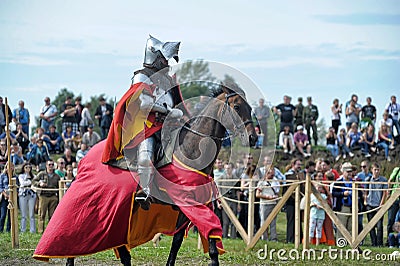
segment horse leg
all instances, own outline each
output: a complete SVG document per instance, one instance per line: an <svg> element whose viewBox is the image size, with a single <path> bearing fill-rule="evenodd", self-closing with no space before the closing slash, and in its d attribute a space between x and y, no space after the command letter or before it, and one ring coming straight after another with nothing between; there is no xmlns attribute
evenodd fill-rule
<svg viewBox="0 0 400 266"><path fill-rule="evenodd" d="M117 248L120 258L121 263L125 266L131 266L131 256L129 252L125 246L122 246Z"/></svg>
<svg viewBox="0 0 400 266"><path fill-rule="evenodd" d="M66 266L74 266L74 258L67 258Z"/></svg>
<svg viewBox="0 0 400 266"><path fill-rule="evenodd" d="M218 255L219 255L218 250L216 244L216 239L209 238L208 243L209 241L209 255L211 259L211 264L208 265L212 266L219 266Z"/></svg>
<svg viewBox="0 0 400 266"><path fill-rule="evenodd" d="M166 266L171 266L175 265L176 258L179 250L183 241L184 236L185 232L185 228L183 228L174 235L170 251Z"/></svg>

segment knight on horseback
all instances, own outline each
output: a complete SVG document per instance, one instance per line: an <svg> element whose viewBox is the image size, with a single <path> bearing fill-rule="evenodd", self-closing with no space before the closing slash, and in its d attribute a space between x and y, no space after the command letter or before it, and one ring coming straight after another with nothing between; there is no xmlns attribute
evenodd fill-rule
<svg viewBox="0 0 400 266"><path fill-rule="evenodd" d="M154 161L156 149L156 144L159 139L156 135L160 132L164 120L166 116L173 119L179 119L183 116L184 108L179 109L174 107L182 102L182 98L179 87L173 77L169 76L169 62L172 60L179 61L178 53L180 42L162 42L150 35L147 41L144 58L143 69L134 72L131 88L125 94L121 100L125 104L119 104L116 110L116 119L114 119L107 141L107 147L103 154L103 162L116 166L122 165L118 162L123 158L128 161L128 165L133 162L129 155L133 149L136 156L137 172L139 176L139 186L142 188L136 194L135 199L143 209L148 209L151 201L150 192L150 188L154 175ZM139 129L135 126L129 125L130 122L139 124ZM115 140L119 142L115 148ZM123 117L119 113L124 113ZM131 117L133 121L129 121Z"/></svg>

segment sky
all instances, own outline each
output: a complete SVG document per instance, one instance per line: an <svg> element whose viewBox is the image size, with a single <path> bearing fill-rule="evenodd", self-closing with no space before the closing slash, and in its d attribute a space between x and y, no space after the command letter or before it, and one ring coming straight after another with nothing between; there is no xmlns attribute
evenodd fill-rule
<svg viewBox="0 0 400 266"><path fill-rule="evenodd" d="M262 90L262 95L251 96L250 101L255 102L258 97L264 97L272 106L281 103L284 94L294 97L292 103L296 103L298 97L313 96L313 101L319 108L321 116L330 124L330 108L334 97L345 103L353 93L358 94L360 103L364 105L366 96L371 97L378 110L379 119L392 94L400 98L400 5L398 1L371 1L367 0L337 1L239 1L235 0L169 1L73 1L42 1L1 0L0 8L0 96L7 97L11 108L16 108L19 99L23 99L32 116L37 116L45 96L54 98L60 89L66 87L77 95L82 94L84 103L90 96L105 93L106 97L119 99L129 87L133 71L142 67L145 43L149 33L162 41L181 41L180 57L183 61L200 59L227 64L248 76Z"/></svg>

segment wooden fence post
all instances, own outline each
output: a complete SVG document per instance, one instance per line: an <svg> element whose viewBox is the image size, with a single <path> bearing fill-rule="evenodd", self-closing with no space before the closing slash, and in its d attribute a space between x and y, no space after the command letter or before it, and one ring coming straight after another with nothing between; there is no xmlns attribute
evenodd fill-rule
<svg viewBox="0 0 400 266"><path fill-rule="evenodd" d="M306 176L305 191L305 198L304 217L304 221L303 240L303 249L308 249L309 247L309 240L310 223L309 225L310 219L310 207L311 201L310 197L311 195L312 189L314 186L311 182L311 176L307 174ZM299 222L301 221L296 221Z"/></svg>
<svg viewBox="0 0 400 266"><path fill-rule="evenodd" d="M248 243L248 236L246 232L241 225L237 219L236 216L229 206L226 201L223 197L220 197L221 204L224 210L228 216L230 220L234 225L238 232L241 236L245 243ZM239 202L238 204L240 204Z"/></svg>
<svg viewBox="0 0 400 266"><path fill-rule="evenodd" d="M295 248L298 249L300 245L300 227L301 223L300 218L301 220L300 213L300 186L297 186L295 192Z"/></svg>
<svg viewBox="0 0 400 266"><path fill-rule="evenodd" d="M10 209L11 227L11 236L12 248L19 248L19 243L18 214L18 202L17 204L18 196L17 189L16 180L13 176L13 172L11 168L11 143L9 123L10 123L9 119L8 108L8 99L9 98L5 97L5 117L6 123L5 128L6 132L7 152L7 169L9 189L9 203L8 208Z"/></svg>
<svg viewBox="0 0 400 266"><path fill-rule="evenodd" d="M247 231L248 239L247 243L248 245L251 241L253 237L254 233L254 206L255 200L254 196L253 183L253 179L250 179L248 191L248 224L247 228L248 232Z"/></svg>
<svg viewBox="0 0 400 266"><path fill-rule="evenodd" d="M352 185L352 241L353 243L356 239L358 235L358 192L356 183L353 182Z"/></svg>

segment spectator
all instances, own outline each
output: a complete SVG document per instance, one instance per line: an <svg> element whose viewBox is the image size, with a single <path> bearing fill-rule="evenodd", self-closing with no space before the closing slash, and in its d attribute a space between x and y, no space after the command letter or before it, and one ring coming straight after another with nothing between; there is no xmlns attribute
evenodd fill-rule
<svg viewBox="0 0 400 266"><path fill-rule="evenodd" d="M36 136L33 135L30 140L29 144L28 145L28 152L26 153L27 157L28 161L29 160L29 156L33 148L37 143L37 139Z"/></svg>
<svg viewBox="0 0 400 266"><path fill-rule="evenodd" d="M13 114L13 120L16 124L19 123L22 125L22 128L25 133L29 135L29 131L30 119L29 111L24 106L24 101L20 100L18 104L19 106L19 108L14 109Z"/></svg>
<svg viewBox="0 0 400 266"><path fill-rule="evenodd" d="M254 177L254 172L255 174L256 167L253 163L253 156L249 153L245 158L245 163L246 167L244 172L243 173L240 177L241 181L241 192L242 190L241 197L241 201L245 201L246 202L248 201L249 191L248 187L249 187L251 181L258 181L257 177ZM247 225L248 217L248 203L243 203L240 208L241 210L239 216L239 220L243 227L247 229L248 223ZM258 228L259 224L259 206L255 204L254 213L255 218L254 220L255 228ZM253 187L257 184L253 182L253 184L252 182Z"/></svg>
<svg viewBox="0 0 400 266"><path fill-rule="evenodd" d="M82 100L80 96L79 96L75 98L75 107L76 111L75 115L75 119L78 125L79 126L82 119L82 114L84 107L81 103ZM78 127L77 131L79 131L79 127Z"/></svg>
<svg viewBox="0 0 400 266"><path fill-rule="evenodd" d="M351 234L352 230L351 215L345 215L347 214L351 214L352 200L352 191L351 189L352 185L353 169L353 165L349 162L347 162L342 165L342 176L337 179L337 184L336 181L332 191L333 201L333 210L342 213L337 215L339 219L344 226ZM338 229L336 239L344 237Z"/></svg>
<svg viewBox="0 0 400 266"><path fill-rule="evenodd" d="M358 181L363 182L368 178L372 176L371 172L369 170L369 165L368 161L365 160L360 163L361 170L360 172L356 174L355 180ZM359 183L358 188L362 188L359 191L358 195L359 199L358 206L358 213L366 211L366 207L364 204L364 190L365 186L364 184L360 184ZM359 214L358 217L358 232L360 233L363 229L363 214Z"/></svg>
<svg viewBox="0 0 400 266"><path fill-rule="evenodd" d="M294 135L294 142L297 148L298 152L304 156L305 157L310 157L311 155L311 146L308 140L308 139L307 135L303 133L304 129L303 126L298 126L297 129L297 131Z"/></svg>
<svg viewBox="0 0 400 266"><path fill-rule="evenodd" d="M321 171L324 175L324 176L323 180L327 180L326 175L326 174L330 172L333 173L334 177L335 180L339 178L340 176L336 169L332 168L331 163L331 161L327 159L324 159L321 164Z"/></svg>
<svg viewBox="0 0 400 266"><path fill-rule="evenodd" d="M46 132L43 138L43 139L46 143L49 152L58 154L62 152L62 145L63 139L60 135L56 130L56 126L54 125L50 125L49 130L50 131Z"/></svg>
<svg viewBox="0 0 400 266"><path fill-rule="evenodd" d="M336 135L339 131L338 132L339 127L341 124L341 118L340 116L342 112L342 104L339 105L339 101L338 99L334 99L333 104L331 107L332 116L331 114L332 122L332 126L335 130Z"/></svg>
<svg viewBox="0 0 400 266"><path fill-rule="evenodd" d="M58 158L57 161L56 168L54 172L62 179L64 179L66 174L66 167L65 160L61 157L62 158Z"/></svg>
<svg viewBox="0 0 400 266"><path fill-rule="evenodd" d="M83 156L84 158L88 152L87 145L85 143L81 143L80 147L81 148L77 151L76 156L77 163L79 163L82 158L83 160Z"/></svg>
<svg viewBox="0 0 400 266"><path fill-rule="evenodd" d="M280 116L280 130L279 132L283 131L283 130L285 126L289 126L291 132L293 133L294 131L293 121L295 112L295 106L294 106L290 103L292 98L286 95L283 97L284 102L275 107L274 110L275 113Z"/></svg>
<svg viewBox="0 0 400 266"><path fill-rule="evenodd" d="M301 97L298 98L298 103L295 107L295 112L294 116L295 120L294 125L296 129L298 125L304 125L303 114L304 109L304 105L302 104L303 98Z"/></svg>
<svg viewBox="0 0 400 266"><path fill-rule="evenodd" d="M330 127L327 134L326 135L326 144L327 144L326 148L330 151L332 155L336 160L337 162L340 158L339 153L339 148L337 142L338 142L338 138L333 127Z"/></svg>
<svg viewBox="0 0 400 266"><path fill-rule="evenodd" d="M90 113L91 103L87 103L83 109L81 115L80 126L80 130L82 135L88 131L88 129L89 125L93 125L94 123L93 121Z"/></svg>
<svg viewBox="0 0 400 266"><path fill-rule="evenodd" d="M398 197L396 200L389 209L388 212L388 221L387 228L388 234L392 232L392 227L395 221L398 222L400 221L395 217L400 214L399 209L400 200ZM400 188L400 167L395 167L392 171L388 181L389 181L389 187L391 190L390 195L392 196L395 191ZM390 184L391 182L395 184Z"/></svg>
<svg viewBox="0 0 400 266"><path fill-rule="evenodd" d="M102 97L99 98L100 104L97 108L95 114L95 118L98 119L99 123L99 127L101 128L101 136L103 140L107 137L112 120L113 116L113 108L110 104L106 103L105 99Z"/></svg>
<svg viewBox="0 0 400 266"><path fill-rule="evenodd" d="M353 151L356 149L361 147L362 137L361 139L362 135L361 132L358 131L358 127L356 123L353 123L348 133L347 145L350 150Z"/></svg>
<svg viewBox="0 0 400 266"><path fill-rule="evenodd" d="M384 117L380 120L379 125L386 124L389 129L390 131L393 125L393 121L390 117L389 119L389 115L387 111L384 111L383 115L381 116Z"/></svg>
<svg viewBox="0 0 400 266"><path fill-rule="evenodd" d="M369 119L371 124L372 123L375 124L376 120L376 108L375 106L371 104L372 100L371 97L367 97L366 100L367 104L362 107L361 112L361 116L362 120L368 119L366 120L368 123Z"/></svg>
<svg viewBox="0 0 400 266"><path fill-rule="evenodd" d="M39 127L38 129L37 127L34 135L38 141L39 138L40 139L44 140L42 139L44 139L45 132L44 128Z"/></svg>
<svg viewBox="0 0 400 266"><path fill-rule="evenodd" d="M0 170L7 163L8 159L7 146L6 141L5 139L1 139L0 142Z"/></svg>
<svg viewBox="0 0 400 266"><path fill-rule="evenodd" d="M312 180L316 171L316 163L314 161L310 160L306 163L305 170L305 172L306 176L310 176L310 177Z"/></svg>
<svg viewBox="0 0 400 266"><path fill-rule="evenodd" d="M322 234L323 225L325 218L325 212L320 203L314 194L311 194L310 211L310 226L309 230L310 243L315 234L316 243L317 247L319 245L321 240ZM325 200L328 198L327 192L323 184L320 184L314 183L315 188L320 192L321 197ZM323 178L323 173L319 172L318 172L316 176L316 181L321 182Z"/></svg>
<svg viewBox="0 0 400 266"><path fill-rule="evenodd" d="M78 124L76 118L76 108L74 104L72 104L72 97L68 95L64 103L61 108L62 126L62 132L64 132L68 126L71 126L73 132L77 132L78 130Z"/></svg>
<svg viewBox="0 0 400 266"><path fill-rule="evenodd" d="M361 143L363 151L364 149L366 156L366 157L370 157L370 152L374 153L376 151L376 147L375 141L376 137L375 132L375 128L373 124L371 123L370 123L367 128L364 132L362 136L363 142Z"/></svg>
<svg viewBox="0 0 400 266"><path fill-rule="evenodd" d="M270 155L265 155L267 156L264 156L262 164L264 165L256 170L255 175L257 179L262 179L265 175L266 171L270 168L272 164L272 160ZM274 179L282 181L285 181L286 179L285 175L281 173L281 172L276 166L274 170L275 174ZM282 183L285 184L285 182ZM278 190L279 192L279 187Z"/></svg>
<svg viewBox="0 0 400 266"><path fill-rule="evenodd" d="M0 133L1 135L4 131L5 133L6 119L6 107L4 103L3 104L3 99L0 95ZM8 116L8 122L10 123L12 120L12 114L11 110L9 106L7 106Z"/></svg>
<svg viewBox="0 0 400 266"><path fill-rule="evenodd" d="M367 215L368 221L371 221L372 219L377 213L380 207L384 204L387 197L388 191L387 192L388 186L387 184L378 184L378 182L387 182L386 178L380 175L380 165L377 163L372 163L372 176L365 180L373 183L367 184L366 185L365 195L364 199L364 203L367 207L367 211L371 211ZM383 217L382 217L370 232L371 241L373 246L383 246Z"/></svg>
<svg viewBox="0 0 400 266"><path fill-rule="evenodd" d="M72 155L72 152L70 148L65 148L64 155L62 158L63 158L67 166L68 165L73 165L71 164L76 163L76 157Z"/></svg>
<svg viewBox="0 0 400 266"><path fill-rule="evenodd" d="M283 131L279 133L279 146L284 148L284 153L287 153L292 154L295 150L294 139L293 135L290 131L290 127L289 126L285 126Z"/></svg>
<svg viewBox="0 0 400 266"><path fill-rule="evenodd" d="M264 133L263 146L267 146L267 121L270 115L270 110L268 106L264 104L264 99L260 98L262 99L259 99L259 106L257 106L254 110L258 123L261 129L261 133Z"/></svg>
<svg viewBox="0 0 400 266"><path fill-rule="evenodd" d="M222 159L218 158L217 158L215 162L216 169L213 170L214 180L217 181L224 173L224 165Z"/></svg>
<svg viewBox="0 0 400 266"><path fill-rule="evenodd" d="M338 145L341 151L341 153L343 157L343 159L346 159L347 155L349 155L351 157L355 156L354 155L350 150L347 145L347 137L346 130L343 128L341 128L341 129L338 136Z"/></svg>
<svg viewBox="0 0 400 266"><path fill-rule="evenodd" d="M9 199L9 178L8 174L7 163L5 167L0 176L0 193L2 196L0 200L0 233L3 233L4 229L5 222L7 216L6 231L6 232L10 232L11 229L10 210L7 208ZM11 162L10 166L13 178L17 178L16 177L14 173L14 166Z"/></svg>
<svg viewBox="0 0 400 266"><path fill-rule="evenodd" d="M359 113L361 110L361 108L359 108L354 100L351 100L349 104L346 108L346 123L347 131L349 131L353 123L355 123L357 127L358 126L359 120Z"/></svg>
<svg viewBox="0 0 400 266"><path fill-rule="evenodd" d="M75 142L76 136L76 131L73 131L72 126L70 125L68 125L64 131L63 130L62 137L65 147L67 147L75 151L77 150L76 141Z"/></svg>
<svg viewBox="0 0 400 266"><path fill-rule="evenodd" d="M25 161L24 157L22 153L22 149L19 145L18 142L14 142L11 147L11 160L15 167L16 166L21 165L25 163Z"/></svg>
<svg viewBox="0 0 400 266"><path fill-rule="evenodd" d="M257 136L257 141L254 148L257 149L262 148L263 144L264 136L264 134L260 133L260 130L258 126L256 126L255 129ZM223 147L229 147L231 146L230 139L226 139L229 140L229 146L225 145L224 144L224 143L226 140L223 141L222 146ZM227 132L228 134L228 129Z"/></svg>
<svg viewBox="0 0 400 266"><path fill-rule="evenodd" d="M293 194L287 201L285 205L286 213L287 226L286 231L286 242L289 243L294 243L295 223L295 200ZM299 174L301 170L302 164L301 160L296 158L291 161L290 169L285 173L286 179L287 180L300 180ZM288 187L284 186L282 192L283 194L287 191Z"/></svg>
<svg viewBox="0 0 400 266"><path fill-rule="evenodd" d="M393 128L396 127L397 135L399 135L400 137L400 127L399 120L400 104L396 103L396 96L392 95L391 98L391 102L386 105L385 111L388 112L390 118L392 119L393 123L391 127L391 131L393 136L394 136L394 133Z"/></svg>
<svg viewBox="0 0 400 266"><path fill-rule="evenodd" d="M382 123L380 129L379 128L378 139L377 148L380 149L384 149L385 155L385 157L390 163L391 159L389 155L389 149L394 149L394 140L389 130L389 127L386 125L388 124Z"/></svg>
<svg viewBox="0 0 400 266"><path fill-rule="evenodd" d="M32 183L34 187L38 188L39 205L38 222L38 233L43 233L45 228L45 223L46 213L48 213L48 220L50 221L56 208L58 204L58 193L54 189L59 189L59 184L60 178L54 171L54 161L48 160L46 163L46 170L42 171L33 179ZM52 189L54 190L47 190Z"/></svg>
<svg viewBox="0 0 400 266"><path fill-rule="evenodd" d="M71 165L67 165L66 167L66 171L65 180L71 181L69 182L63 183L65 184L65 188L67 188L68 189L73 181L74 181L75 177L73 173L73 166Z"/></svg>
<svg viewBox="0 0 400 266"><path fill-rule="evenodd" d="M40 116L39 127L41 127L45 130L43 131L47 131L49 130L49 126L54 124L55 119L58 113L57 108L55 105L51 104L49 96L44 98L45 105L42 107L41 108L39 118Z"/></svg>
<svg viewBox="0 0 400 266"><path fill-rule="evenodd" d="M22 149L22 153L24 153L28 150L29 140L28 134L23 131L22 126L20 123L17 123L16 126L16 130L12 132L15 136L16 141L17 141Z"/></svg>
<svg viewBox="0 0 400 266"><path fill-rule="evenodd" d="M93 130L93 124L90 124L88 127L88 131L83 134L82 139L82 143L85 143L88 147L90 149L92 147L101 140L101 138L98 133Z"/></svg>
<svg viewBox="0 0 400 266"><path fill-rule="evenodd" d="M307 132L308 139L311 145L311 130L310 132L311 128L313 132L312 136L314 141L315 146L317 146L318 140L317 125L316 123L319 116L319 114L318 109L316 105L312 104L312 97L307 97L307 99L308 105L304 107L303 116L303 120L305 123L305 125Z"/></svg>
<svg viewBox="0 0 400 266"><path fill-rule="evenodd" d="M34 145L28 157L29 162L34 165L36 166L38 172L45 169L45 164L50 158L47 148L43 145L43 139L39 139L36 141L36 145Z"/></svg>
<svg viewBox="0 0 400 266"><path fill-rule="evenodd" d="M227 201L228 205L235 215L236 217L239 212L239 207L236 201L240 198L240 193L238 188L240 187L240 183L239 178L235 175L233 171L234 165L231 163L224 163L224 172L221 176L220 180L231 180L234 182L226 181L216 181L219 186L221 186L219 189L221 195L231 200ZM236 229L233 224L230 220L225 210L222 210L222 218L223 238L228 238L229 235L234 240L237 236Z"/></svg>
<svg viewBox="0 0 400 266"><path fill-rule="evenodd" d="M393 224L392 231L393 232L389 233L388 238L389 244L389 248L399 247L400 249L400 222L397 222Z"/></svg>
<svg viewBox="0 0 400 266"><path fill-rule="evenodd" d="M276 181L275 176L275 172L274 167L269 167L262 179L257 183L256 197L260 199L260 206L259 210L260 218L261 223L260 224L260 228L264 223L265 221L277 204L277 200L280 186L279 182ZM270 224L270 236L269 241L277 241L276 220L276 216ZM268 230L266 230L261 238L264 240L268 240Z"/></svg>
<svg viewBox="0 0 400 266"><path fill-rule="evenodd" d="M30 226L30 233L35 233L36 231L35 215L36 193L31 189L32 181L34 177L32 171L32 167L30 163L25 163L22 168L22 173L18 177L19 182L20 186L18 192L19 200L19 204L21 212L21 231L23 234L26 230L27 219L29 216Z"/></svg>

